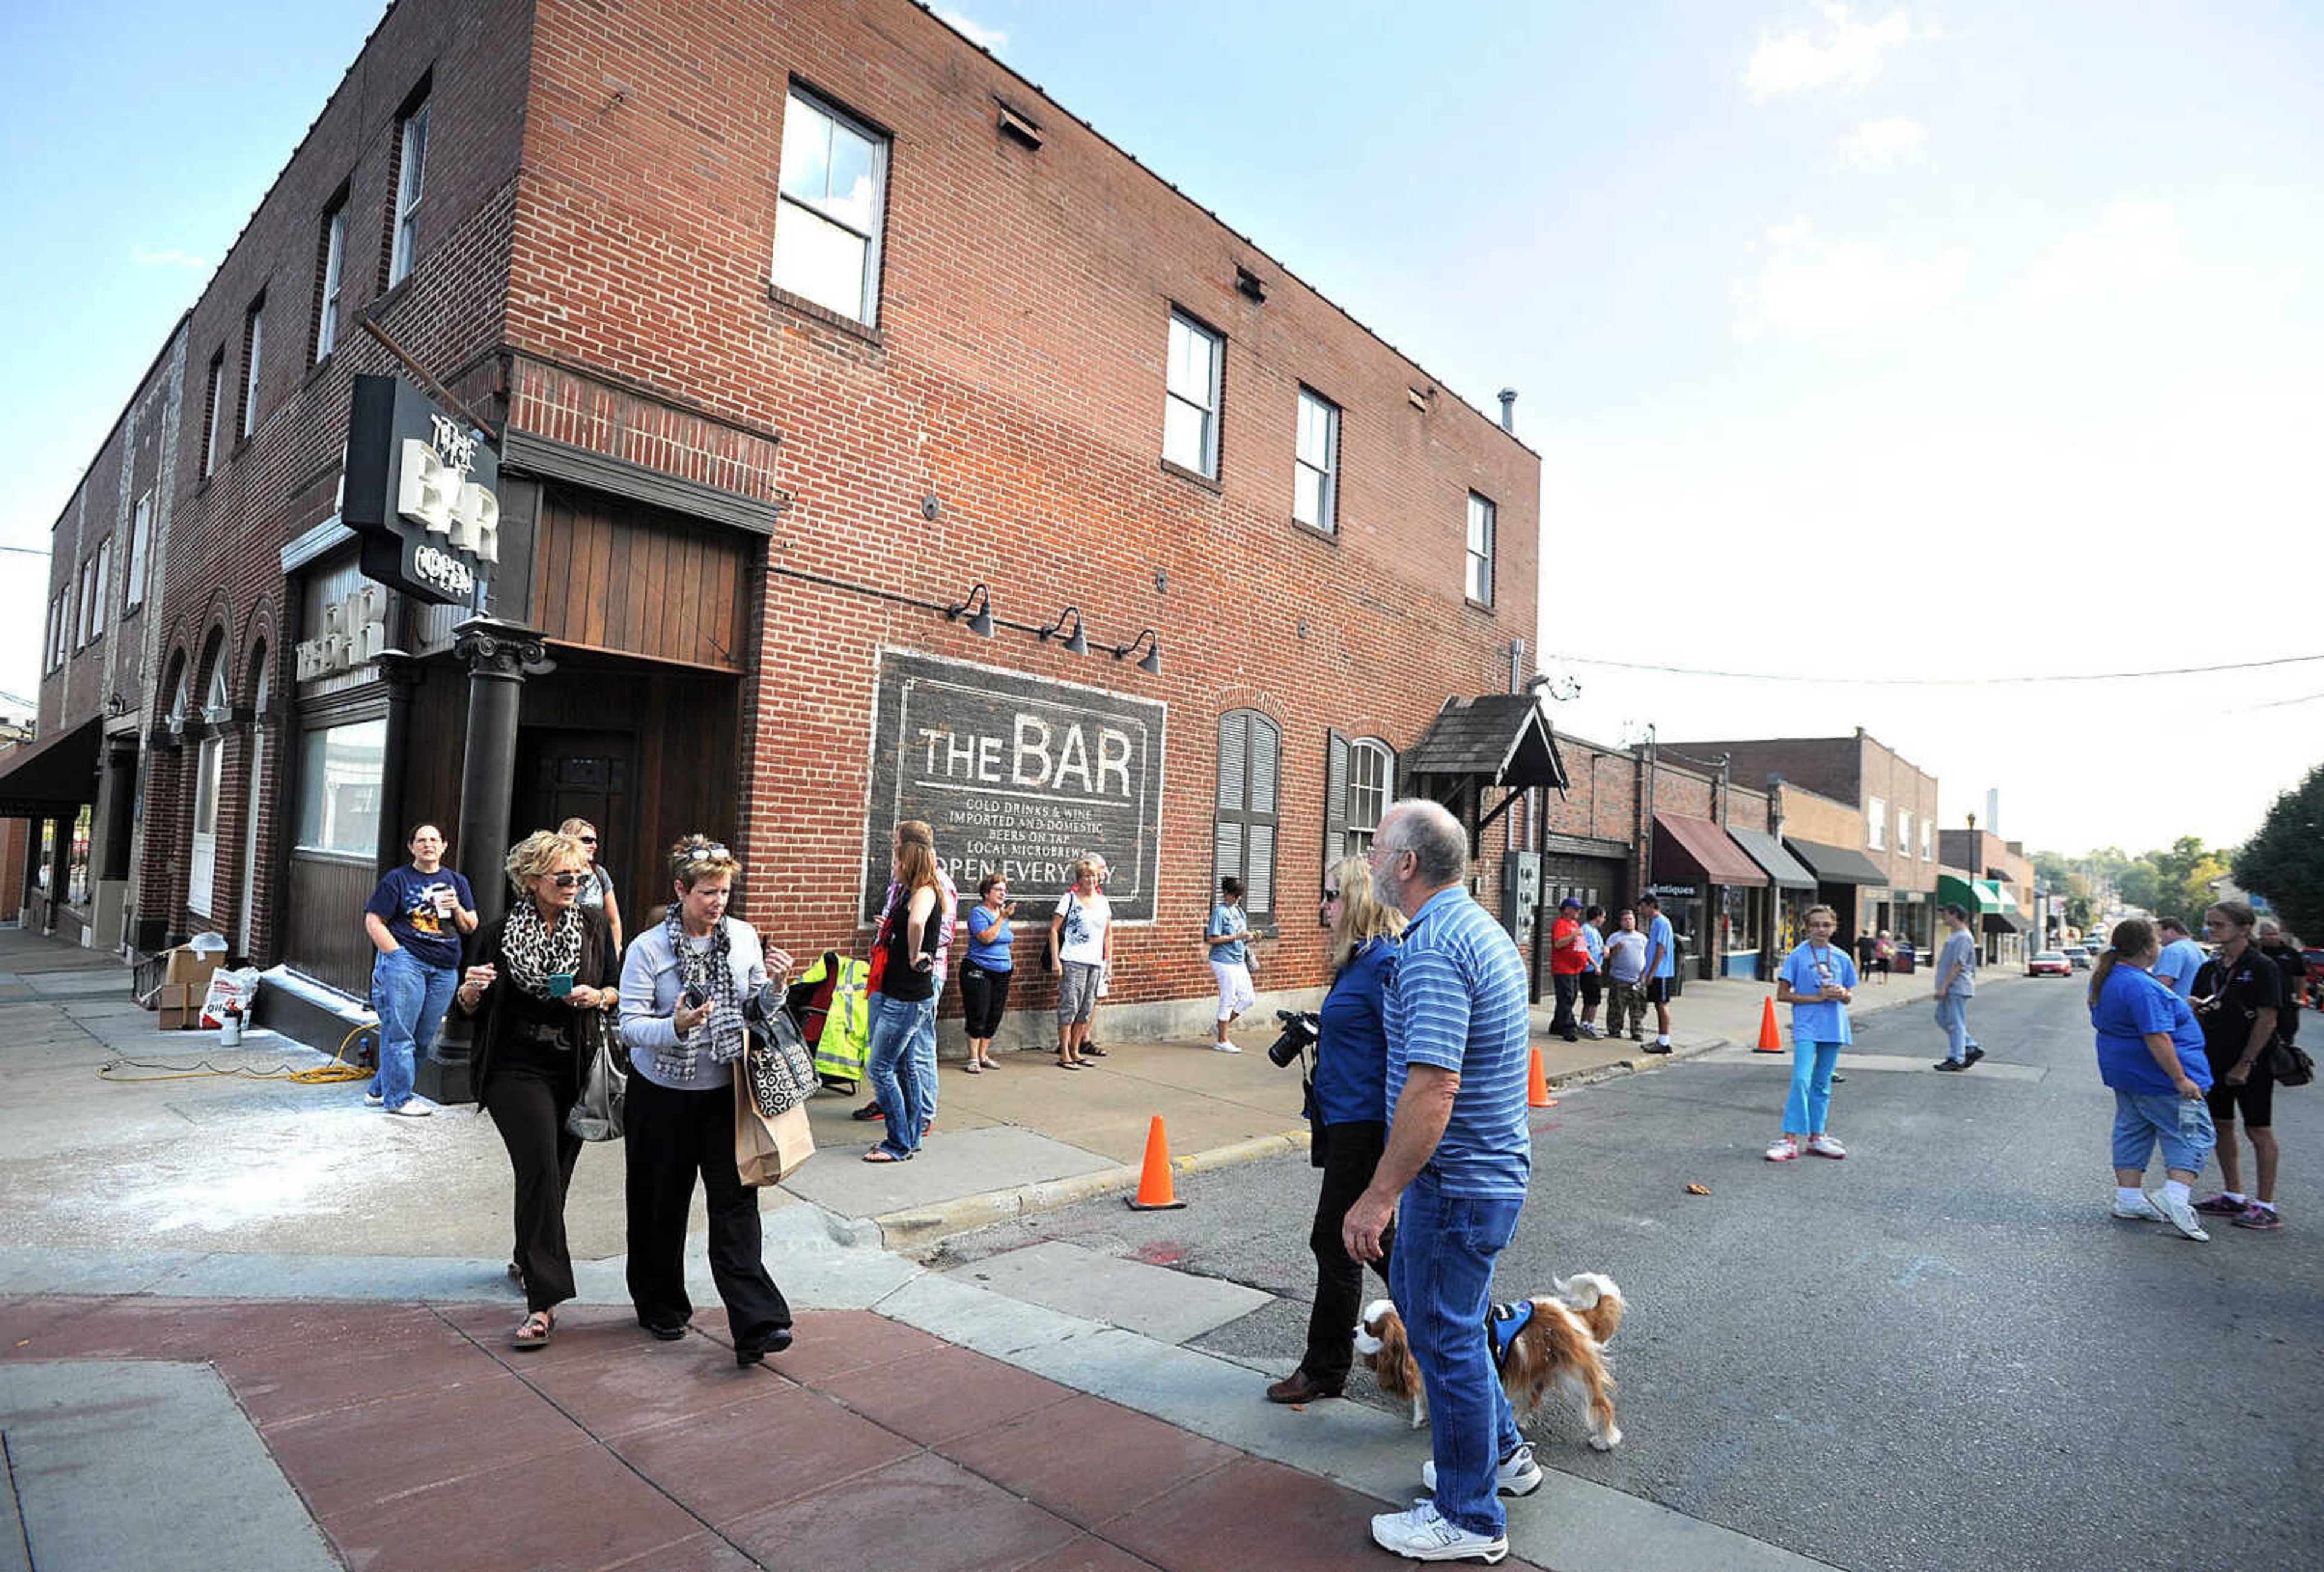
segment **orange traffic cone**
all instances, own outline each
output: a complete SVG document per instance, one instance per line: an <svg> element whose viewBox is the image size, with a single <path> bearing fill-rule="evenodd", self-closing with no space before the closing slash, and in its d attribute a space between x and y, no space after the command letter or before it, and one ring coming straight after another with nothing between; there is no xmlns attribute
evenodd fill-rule
<svg viewBox="0 0 2324 1572"><path fill-rule="evenodd" d="M1753 1052L1777 1054L1784 1051L1775 1012L1775 1000L1770 994L1763 1002L1763 1012L1757 1042Z"/></svg>
<svg viewBox="0 0 2324 1572"><path fill-rule="evenodd" d="M1144 1157L1140 1180L1136 1196L1129 1203L1131 1210L1184 1209L1185 1203L1175 1198L1172 1172L1163 1118L1157 1114L1152 1119Z"/></svg>
<svg viewBox="0 0 2324 1572"><path fill-rule="evenodd" d="M1528 1101L1528 1106L1535 1108L1557 1106L1557 1100L1549 1096L1541 1052L1537 1046L1531 1050Z"/></svg>

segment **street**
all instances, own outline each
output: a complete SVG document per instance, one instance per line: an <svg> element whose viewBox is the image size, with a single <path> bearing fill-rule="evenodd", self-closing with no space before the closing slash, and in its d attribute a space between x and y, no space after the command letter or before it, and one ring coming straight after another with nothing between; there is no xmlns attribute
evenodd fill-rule
<svg viewBox="0 0 2324 1572"><path fill-rule="evenodd" d="M1849 1159L1769 1164L1759 1154L1778 1125L1788 1059L1717 1056L1563 1094L1559 1107L1536 1112L1534 1196L1496 1281L1501 1298L1547 1291L1552 1276L1591 1269L1617 1279L1631 1308L1613 1347L1625 1444L1610 1456L1591 1453L1571 1418L1545 1413L1538 1436L1543 1465L1834 1565L1861 1569L2291 1566L2311 1555L2324 1524L2311 1489L2324 1365L2318 1354L2317 1157L2324 1138L2313 1088L2281 1091L2275 1114L2286 1151L2283 1232L2258 1234L2218 1223L2208 1245L2107 1216L2110 1096L2098 1080L2077 975L1989 989L1970 1019L1990 1058L1967 1076L1932 1073L1940 1039L1923 1009L1900 1008L1863 1023L1835 1093L1831 1130L1849 1143ZM1314 1272L1306 1244L1316 1178L1303 1158L1284 1158L1184 1180L1186 1211L1138 1215L1111 1197L951 1241L937 1264L965 1266L1045 1240L1249 1286L1278 1297L1188 1345L1252 1366L1251 1394L1297 1363ZM1359 1368L1349 1396L1388 1408Z"/></svg>

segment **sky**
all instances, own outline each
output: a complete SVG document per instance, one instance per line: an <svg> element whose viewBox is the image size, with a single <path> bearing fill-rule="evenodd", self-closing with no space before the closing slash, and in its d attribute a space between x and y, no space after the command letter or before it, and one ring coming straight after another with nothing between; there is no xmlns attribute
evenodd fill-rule
<svg viewBox="0 0 2324 1572"><path fill-rule="evenodd" d="M1871 734L1940 779L1947 827L2000 791L2000 833L2052 849L2238 842L2324 753L2324 642L2313 589L2323 552L2312 458L2324 420L2324 308L2310 281L2324 249L2323 9L2308 5L1635 3L1619 5L1298 0L945 0L951 21L1480 409L1515 386L1518 435L1542 454L1542 669L1557 680L1556 726L1593 741ZM0 332L16 373L0 391L0 544L38 546L180 310L189 304L379 15L375 2L83 7L19 0L0 32ZM0 555L0 689L33 692L43 596L35 558ZM2121 675L2266 660L2281 665L2163 678Z"/></svg>

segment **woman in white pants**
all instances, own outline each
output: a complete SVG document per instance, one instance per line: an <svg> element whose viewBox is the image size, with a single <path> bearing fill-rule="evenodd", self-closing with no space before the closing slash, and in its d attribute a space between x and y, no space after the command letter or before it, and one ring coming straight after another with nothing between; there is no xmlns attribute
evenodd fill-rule
<svg viewBox="0 0 2324 1572"><path fill-rule="evenodd" d="M1221 899L1210 915L1204 931L1211 966L1218 983L1219 997L1214 1050L1226 1053L1238 1053L1241 1050L1228 1038L1229 1028L1239 1016L1251 1008L1256 999L1248 966L1248 923L1240 903L1244 891L1240 880L1229 875L1220 881Z"/></svg>

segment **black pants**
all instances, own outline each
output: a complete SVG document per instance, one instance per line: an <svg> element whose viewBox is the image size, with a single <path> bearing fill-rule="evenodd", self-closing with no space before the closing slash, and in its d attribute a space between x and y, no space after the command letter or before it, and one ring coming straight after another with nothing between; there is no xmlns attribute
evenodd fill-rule
<svg viewBox="0 0 2324 1572"><path fill-rule="evenodd" d="M773 1331L792 1326L791 1309L764 1266L758 1193L741 1183L734 1161L734 1092L729 1085L704 1090L674 1090L632 1074L624 1105L625 1185L628 1243L627 1283L639 1319L647 1326L678 1326L689 1319L693 1308L686 1288L684 1260L687 1225L697 1173L705 1189L708 1227L707 1249L714 1281L727 1313L736 1347L761 1345Z"/></svg>
<svg viewBox="0 0 2324 1572"><path fill-rule="evenodd" d="M567 1074L550 1078L517 1065L493 1067L481 1097L504 1143L514 1172L514 1258L521 1273L530 1310L548 1309L576 1295L564 1215L566 1196L583 1141L565 1129L565 1121L578 1096Z"/></svg>
<svg viewBox="0 0 2324 1572"><path fill-rule="evenodd" d="M982 1040L992 1038L1003 1016L1014 970L990 970L973 962L964 962L960 975L964 1013L964 1035L973 1040Z"/></svg>
<svg viewBox="0 0 2324 1572"><path fill-rule="evenodd" d="M1362 1304L1363 1268L1347 1252L1342 1232L1345 1215L1369 1185L1385 1146L1386 1123L1361 1122L1329 1125L1324 1134L1325 1158L1310 1244L1317 1266L1317 1284L1302 1368L1318 1386L1335 1392L1344 1384L1351 1364L1354 1330ZM1393 1219L1382 1234L1383 1257L1372 1267L1385 1285L1394 1233Z"/></svg>
<svg viewBox="0 0 2324 1572"><path fill-rule="evenodd" d="M1559 973L1553 976L1555 1005L1554 1018L1549 1029L1551 1035L1568 1037L1577 1036L1578 1030L1574 1010L1580 989L1580 974Z"/></svg>

